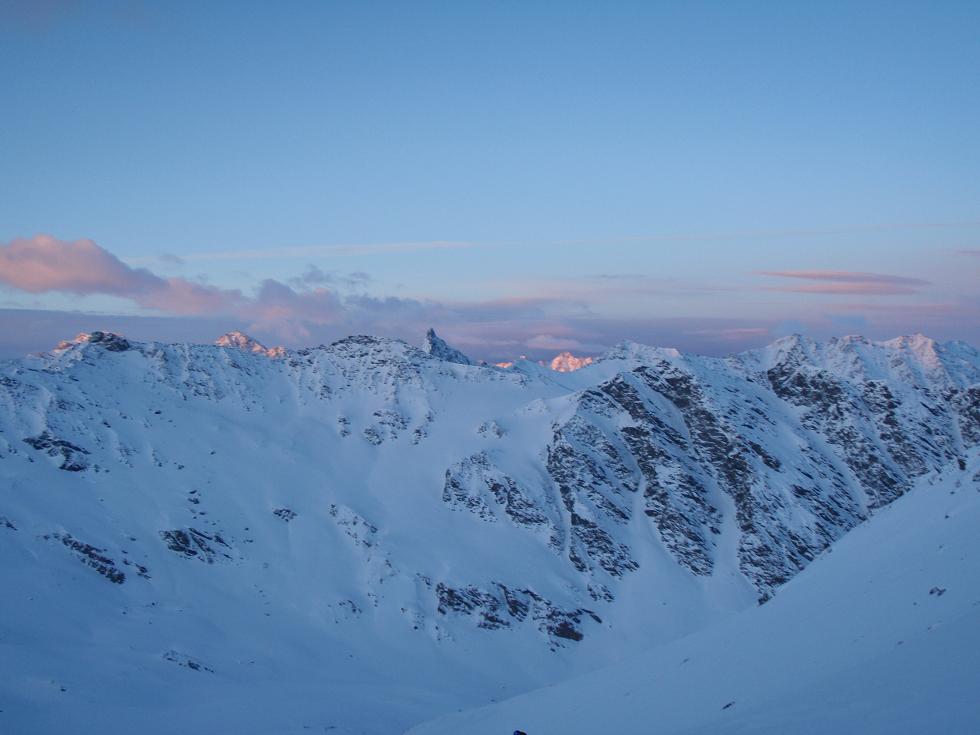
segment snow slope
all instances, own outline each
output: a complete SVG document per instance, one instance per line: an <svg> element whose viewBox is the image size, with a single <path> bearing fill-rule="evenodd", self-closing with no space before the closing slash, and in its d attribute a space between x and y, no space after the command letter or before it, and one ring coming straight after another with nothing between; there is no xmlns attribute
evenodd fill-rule
<svg viewBox="0 0 980 735"><path fill-rule="evenodd" d="M679 639L769 598L831 545L927 477L973 460L980 444L980 356L965 344L938 345L920 336L878 344L852 337L821 344L791 337L759 351L717 360L627 343L578 371L560 374L526 360L506 369L470 364L433 333L422 350L399 341L357 336L302 351L269 350L236 333L211 346L130 342L119 336L93 331L41 355L0 364L0 587L5 593L0 625L0 732L170 732L178 722L185 731L391 733L446 712L481 705L607 665L635 651Z"/></svg>
<svg viewBox="0 0 980 735"><path fill-rule="evenodd" d="M622 663L490 707L454 715L411 729L412 735L492 735L520 728L532 735L608 732L645 734L699 733L816 735L854 733L885 735L976 732L980 726L980 521L980 462L931 479L837 543L835 547L782 588L774 600L688 637L635 656Z"/></svg>

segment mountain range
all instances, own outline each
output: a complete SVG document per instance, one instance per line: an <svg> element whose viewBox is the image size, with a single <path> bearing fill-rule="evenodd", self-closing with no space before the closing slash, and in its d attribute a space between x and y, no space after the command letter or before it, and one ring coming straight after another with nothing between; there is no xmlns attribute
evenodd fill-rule
<svg viewBox="0 0 980 735"><path fill-rule="evenodd" d="M303 350L268 349L238 332L211 345L137 343L104 331L82 334L43 354L0 363L0 578L6 599L0 634L0 729L34 734L59 729L102 733L183 731L394 733L429 719L547 686L768 609L782 610L782 588L857 528L911 492L938 481L980 484L980 356L972 346L915 335L878 343L855 335L821 342L795 335L728 358L709 358L626 342L573 372L559 372L523 359L506 368L476 364L430 330L422 347L363 335Z"/></svg>

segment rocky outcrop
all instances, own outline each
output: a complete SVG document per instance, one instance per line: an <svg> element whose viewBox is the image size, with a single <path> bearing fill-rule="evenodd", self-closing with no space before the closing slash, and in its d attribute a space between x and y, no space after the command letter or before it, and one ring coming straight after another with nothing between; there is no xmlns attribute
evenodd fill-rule
<svg viewBox="0 0 980 735"><path fill-rule="evenodd" d="M188 559L196 559L212 565L218 558L231 559L229 544L217 533L211 534L192 528L167 530L159 532L160 537L170 550Z"/></svg>
<svg viewBox="0 0 980 735"><path fill-rule="evenodd" d="M452 347L436 334L435 330L430 328L427 332L422 345L422 350L432 356L448 362L452 362L465 365L469 365L474 364L466 355Z"/></svg>
<svg viewBox="0 0 980 735"><path fill-rule="evenodd" d="M580 641L584 636L582 629L583 620L587 618L599 624L602 619L591 610L581 608L565 609L529 589L516 589L500 583L494 583L490 589L481 589L473 586L455 587L439 582L435 588L438 612L442 615L460 615L474 618L478 627L489 630L504 628L527 621L532 622L549 640L549 645L554 649L562 646L565 641Z"/></svg>
<svg viewBox="0 0 980 735"><path fill-rule="evenodd" d="M71 472L79 472L88 468L88 462L86 458L91 452L70 442L56 437L47 430L36 436L24 438L24 442L34 449L46 453L48 456L61 459L59 469Z"/></svg>

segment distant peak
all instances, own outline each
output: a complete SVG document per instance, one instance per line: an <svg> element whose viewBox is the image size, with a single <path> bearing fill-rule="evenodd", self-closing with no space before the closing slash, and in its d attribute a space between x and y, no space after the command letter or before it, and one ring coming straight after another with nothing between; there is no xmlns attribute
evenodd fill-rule
<svg viewBox="0 0 980 735"><path fill-rule="evenodd" d="M771 345L780 348L790 350L810 342L810 339L799 333L793 333L791 334L779 337L772 342Z"/></svg>
<svg viewBox="0 0 980 735"><path fill-rule="evenodd" d="M435 330L431 328L427 331L426 336L421 348L426 353L445 361L466 365L472 365L473 363L466 355L452 347L436 334Z"/></svg>
<svg viewBox="0 0 980 735"><path fill-rule="evenodd" d="M922 333L917 332L910 335L904 335L885 342L886 345L901 348L924 349L931 349L935 347L935 341Z"/></svg>
<svg viewBox="0 0 980 735"><path fill-rule="evenodd" d="M256 354L260 354L272 358L278 358L284 356L285 352L284 348L280 346L268 348L248 335L238 330L233 330L219 337L215 342L217 346L225 348L238 349Z"/></svg>
<svg viewBox="0 0 980 735"><path fill-rule="evenodd" d="M88 333L80 333L72 340L61 341L54 350L59 351L65 350L77 345L86 344L97 344L110 351L120 352L128 350L131 345L123 336L112 332L95 331Z"/></svg>
<svg viewBox="0 0 980 735"><path fill-rule="evenodd" d="M550 369L559 372L571 372L582 368L594 362L594 357L578 357L567 351L563 351L553 358L549 364Z"/></svg>
<svg viewBox="0 0 980 735"><path fill-rule="evenodd" d="M883 343L885 346L914 355L917 360L927 368L938 368L942 364L936 342L922 333L916 333L898 337Z"/></svg>
<svg viewBox="0 0 980 735"><path fill-rule="evenodd" d="M676 349L650 346L627 340L618 343L605 353L600 359L608 359L645 360L650 359L671 360L680 357L680 352Z"/></svg>

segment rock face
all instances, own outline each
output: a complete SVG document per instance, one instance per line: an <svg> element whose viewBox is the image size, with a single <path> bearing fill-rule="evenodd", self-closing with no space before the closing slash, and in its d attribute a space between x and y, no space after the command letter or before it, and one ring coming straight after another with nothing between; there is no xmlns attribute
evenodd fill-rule
<svg viewBox="0 0 980 735"><path fill-rule="evenodd" d="M470 365L474 363L463 353L450 346L442 339L441 339L431 327L427 332L422 347L423 351L433 356L446 361L466 365Z"/></svg>
<svg viewBox="0 0 980 735"><path fill-rule="evenodd" d="M362 660L352 641L370 640L380 656L433 656L430 672L453 666L455 651L483 651L511 674L513 662L527 660L520 681L539 686L558 665L597 665L607 656L688 633L716 617L778 595L780 587L848 531L937 471L967 467L980 449L980 357L971 346L916 336L878 343L853 336L821 343L795 337L722 360L625 343L583 369L561 375L530 362L506 369L474 365L430 331L422 350L396 340L356 335L322 347L275 353L236 332L214 346L144 344L101 333L83 335L48 354L0 364L0 544L23 562L9 567L5 588L69 589L83 602L114 591L116 604L140 609L157 634L155 661L177 644L219 672L223 645L240 661L237 642L268 623L272 637L294 630L310 656ZM41 610L21 606L6 625L30 641L53 635ZM194 616L227 620L227 639L198 636ZM84 606L75 613L97 629L108 617ZM120 661L137 651L118 635Z"/></svg>
<svg viewBox="0 0 980 735"><path fill-rule="evenodd" d="M129 342L122 336L111 332L94 331L90 333L81 333L76 336L74 340L68 340L60 342L55 349L58 350L64 350L78 344L88 343L97 344L109 351L120 352L128 350L130 346Z"/></svg>

